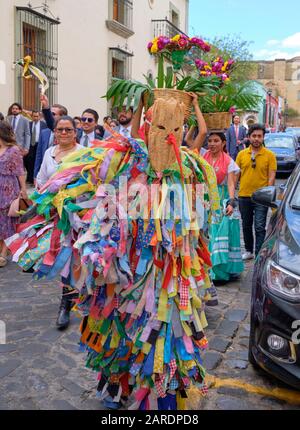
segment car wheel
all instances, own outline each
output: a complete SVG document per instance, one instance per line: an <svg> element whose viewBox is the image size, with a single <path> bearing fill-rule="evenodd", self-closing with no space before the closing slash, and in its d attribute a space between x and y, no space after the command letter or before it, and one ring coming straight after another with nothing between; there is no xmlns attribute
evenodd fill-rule
<svg viewBox="0 0 300 430"><path fill-rule="evenodd" d="M256 361L252 352L252 348L254 345L255 327L251 317L250 328L249 343L248 356L248 360L251 365L256 369L259 369L259 367Z"/></svg>

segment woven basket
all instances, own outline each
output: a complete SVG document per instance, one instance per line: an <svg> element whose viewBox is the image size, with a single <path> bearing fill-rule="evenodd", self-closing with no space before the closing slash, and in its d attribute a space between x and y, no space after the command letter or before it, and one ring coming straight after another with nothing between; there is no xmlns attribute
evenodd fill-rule
<svg viewBox="0 0 300 430"><path fill-rule="evenodd" d="M184 103L185 107L185 119L187 119L190 117L192 108L192 96L188 93L184 91L171 89L154 89L154 96L155 100L159 98L166 99L174 98L180 102Z"/></svg>
<svg viewBox="0 0 300 430"><path fill-rule="evenodd" d="M222 130L226 129L230 127L232 122L232 114L229 112L217 112L215 113L207 113L203 114L207 127L210 130Z"/></svg>

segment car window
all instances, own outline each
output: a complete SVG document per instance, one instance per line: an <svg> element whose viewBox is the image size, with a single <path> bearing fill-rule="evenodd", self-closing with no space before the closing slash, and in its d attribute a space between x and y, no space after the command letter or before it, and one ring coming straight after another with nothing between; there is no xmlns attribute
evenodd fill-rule
<svg viewBox="0 0 300 430"><path fill-rule="evenodd" d="M286 129L286 132L291 133L292 133L296 136L300 136L300 128L290 128Z"/></svg>
<svg viewBox="0 0 300 430"><path fill-rule="evenodd" d="M273 136L269 136L265 138L265 144L267 148L280 148L293 149L295 145L294 143L294 139L291 137L285 137L277 136L279 137Z"/></svg>
<svg viewBox="0 0 300 430"><path fill-rule="evenodd" d="M300 210L300 183L299 174L298 176L298 182L294 190L291 200L290 204L293 208L298 209Z"/></svg>

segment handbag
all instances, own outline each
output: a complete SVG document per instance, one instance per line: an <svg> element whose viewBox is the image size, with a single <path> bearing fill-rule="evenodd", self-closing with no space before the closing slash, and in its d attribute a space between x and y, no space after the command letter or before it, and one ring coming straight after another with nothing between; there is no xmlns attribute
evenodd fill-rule
<svg viewBox="0 0 300 430"><path fill-rule="evenodd" d="M26 199L19 197L12 201L12 202L9 209L8 214L9 217L18 217L20 216L20 212L25 211L32 205L32 202L28 199Z"/></svg>

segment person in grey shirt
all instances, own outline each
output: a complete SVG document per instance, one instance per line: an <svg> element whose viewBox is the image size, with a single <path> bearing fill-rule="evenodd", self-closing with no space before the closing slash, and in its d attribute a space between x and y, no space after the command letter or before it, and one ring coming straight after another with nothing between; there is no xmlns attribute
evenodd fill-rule
<svg viewBox="0 0 300 430"><path fill-rule="evenodd" d="M9 110L12 114L7 117L7 119L14 131L16 139L17 144L21 150L22 155L25 156L29 153L30 144L31 140L31 135L30 131L29 122L25 117L21 115L22 111L22 106L18 103L14 103Z"/></svg>

